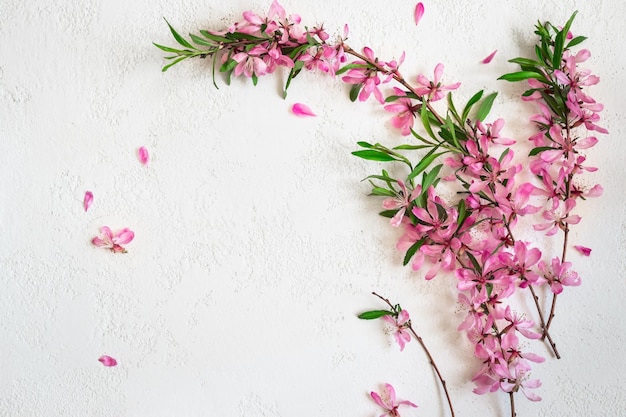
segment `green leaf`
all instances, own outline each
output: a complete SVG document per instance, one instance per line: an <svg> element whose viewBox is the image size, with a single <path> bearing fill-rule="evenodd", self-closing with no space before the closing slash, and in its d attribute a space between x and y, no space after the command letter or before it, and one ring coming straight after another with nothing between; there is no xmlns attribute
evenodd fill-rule
<svg viewBox="0 0 626 417"><path fill-rule="evenodd" d="M435 147L424 156L408 176L407 179L409 181L414 178L428 168L437 157L441 155L446 152L435 153L437 147Z"/></svg>
<svg viewBox="0 0 626 417"><path fill-rule="evenodd" d="M174 53L178 55L182 55L185 54L186 56L185 52L192 52L190 51L181 50L157 44L153 42L153 46L154 45L158 48L166 52Z"/></svg>
<svg viewBox="0 0 626 417"><path fill-rule="evenodd" d="M575 37L567 44L566 49L569 49L574 46L578 45L583 42L588 38L584 36L578 36L576 37Z"/></svg>
<svg viewBox="0 0 626 417"><path fill-rule="evenodd" d="M470 213L468 212L466 207L465 200L464 201L463 199L459 201L458 206L458 211L457 226L460 227L469 215Z"/></svg>
<svg viewBox="0 0 626 417"><path fill-rule="evenodd" d="M367 142L363 141L361 141L357 142L357 146L358 145L365 148L374 148L374 145L371 144Z"/></svg>
<svg viewBox="0 0 626 417"><path fill-rule="evenodd" d="M350 69L361 68L367 68L370 66L367 64L361 64L351 63L353 64L348 64L339 69L335 72L335 75L339 75L350 70Z"/></svg>
<svg viewBox="0 0 626 417"><path fill-rule="evenodd" d="M226 38L230 40L250 40L254 41L263 40L263 38L261 38L251 35L243 33L238 32L234 32L232 33L228 33L226 34Z"/></svg>
<svg viewBox="0 0 626 417"><path fill-rule="evenodd" d="M258 82L258 78L256 74L253 73L251 77L252 81L254 86L256 86Z"/></svg>
<svg viewBox="0 0 626 417"><path fill-rule="evenodd" d="M395 161L395 158L385 153L375 150L362 150L360 151L356 151L352 152L353 155L364 159L369 160L384 162Z"/></svg>
<svg viewBox="0 0 626 417"><path fill-rule="evenodd" d="M477 120L481 121L481 122L485 120L491 109L494 101L497 95L497 91L487 96L483 101L480 106L476 116Z"/></svg>
<svg viewBox="0 0 626 417"><path fill-rule="evenodd" d="M408 264L411 259L415 254L427 240L427 237L423 237L423 238L413 244L407 251L404 257L403 264L405 266Z"/></svg>
<svg viewBox="0 0 626 417"><path fill-rule="evenodd" d="M193 49L197 49L187 41L179 34L176 31L170 24L166 19L164 19L166 22L173 36L178 43L187 48Z"/></svg>
<svg viewBox="0 0 626 417"><path fill-rule="evenodd" d="M370 320L381 318L381 317L394 314L393 312L385 310L372 310L374 311L369 311L359 314L358 317L359 319Z"/></svg>
<svg viewBox="0 0 626 417"><path fill-rule="evenodd" d="M467 251L466 250L466 254L470 260L475 270L479 272L480 273L482 273L482 268L476 259L472 254L471 252Z"/></svg>
<svg viewBox="0 0 626 417"><path fill-rule="evenodd" d="M564 45L565 37L567 32L563 29L557 33L555 40L554 47L553 57L552 62L552 69L559 69L561 66L561 61Z"/></svg>
<svg viewBox="0 0 626 417"><path fill-rule="evenodd" d="M227 72L231 71L237 66L237 62L236 61L232 59L228 59L227 61L222 64L219 70L221 72Z"/></svg>
<svg viewBox="0 0 626 417"><path fill-rule="evenodd" d="M402 144L404 145L400 145L393 148L395 150L417 150L426 148L430 148L433 146L427 145L414 145Z"/></svg>
<svg viewBox="0 0 626 417"><path fill-rule="evenodd" d="M441 164L436 166L428 173L425 172L423 177L422 184L422 193L425 194L428 188L432 185L436 185L435 183L436 179L437 181L438 175L443 165Z"/></svg>
<svg viewBox="0 0 626 417"><path fill-rule="evenodd" d="M501 155L498 160L499 163L501 163L505 156L509 153L510 149L511 148L506 148L501 154Z"/></svg>
<svg viewBox="0 0 626 417"><path fill-rule="evenodd" d="M171 67L183 60L189 58L186 56L182 56L162 68L162 72L165 72Z"/></svg>
<svg viewBox="0 0 626 417"><path fill-rule="evenodd" d="M429 111L428 109L425 101L422 102L421 110L420 114L422 123L423 124L425 129L431 138L435 139L436 141L436 138L431 127L429 117Z"/></svg>
<svg viewBox="0 0 626 417"><path fill-rule="evenodd" d="M394 217L397 212L397 210L386 210L379 213L379 215L383 217L390 218Z"/></svg>
<svg viewBox="0 0 626 417"><path fill-rule="evenodd" d="M537 61L525 58L520 57L509 60L508 62L515 63L526 66L541 66L541 63L537 62Z"/></svg>
<svg viewBox="0 0 626 417"><path fill-rule="evenodd" d="M193 42L199 45L207 46L211 47L215 47L215 44L208 41L198 36L193 34L189 34L189 35Z"/></svg>
<svg viewBox="0 0 626 417"><path fill-rule="evenodd" d="M231 41L229 39L222 36L215 35L205 30L200 30L199 32L206 38L215 42L222 43L227 43Z"/></svg>
<svg viewBox="0 0 626 417"><path fill-rule="evenodd" d="M371 195L395 197L396 195L395 193L387 189L379 187L374 187L371 191Z"/></svg>
<svg viewBox="0 0 626 417"><path fill-rule="evenodd" d="M521 71L519 72L511 73L503 75L497 79L499 80L503 80L511 82L515 82L530 79L536 79L540 80L545 81L544 75L536 72L530 71Z"/></svg>
<svg viewBox="0 0 626 417"><path fill-rule="evenodd" d="M462 116L463 121L467 120L470 111L473 105L479 101L482 97L484 91L482 90L481 90L475 94L470 99L466 105L463 111Z"/></svg>
<svg viewBox="0 0 626 417"><path fill-rule="evenodd" d="M356 84L352 86L349 93L349 97L352 102L356 101L359 95L360 91L363 86L362 84Z"/></svg>
<svg viewBox="0 0 626 417"><path fill-rule="evenodd" d="M294 67L292 68L291 69L286 82L283 94L283 98L286 98L287 94L287 91L292 81L300 72L304 66L304 61L299 60L294 63Z"/></svg>
<svg viewBox="0 0 626 417"><path fill-rule="evenodd" d="M534 156L544 151L553 150L557 149L549 146L545 146L543 147L538 147L534 148L529 152L529 156Z"/></svg>

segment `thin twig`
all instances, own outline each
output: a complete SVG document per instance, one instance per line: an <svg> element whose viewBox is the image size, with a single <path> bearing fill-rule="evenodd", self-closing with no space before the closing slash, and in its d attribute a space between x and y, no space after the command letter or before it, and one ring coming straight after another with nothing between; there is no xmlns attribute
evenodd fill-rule
<svg viewBox="0 0 626 417"><path fill-rule="evenodd" d="M446 382L443 378L430 352L426 346L422 339L415 331L412 327L409 320L408 328L413 335L416 339L426 354L428 358L431 365L435 371L444 391L452 417L455 417L455 415L451 399L448 391ZM383 297L375 292L371 293L389 305L392 310L395 311L395 307L388 299Z"/></svg>
<svg viewBox="0 0 626 417"><path fill-rule="evenodd" d="M509 392L510 403L511 407L511 417L516 417L515 406L514 398L514 394L513 392Z"/></svg>
<svg viewBox="0 0 626 417"><path fill-rule="evenodd" d="M561 357L556 347L556 345L553 341L546 327L546 326L541 308L539 304L538 296L536 294L532 285L527 285L530 290L537 310L539 315L542 332L542 339L547 338L550 345L556 358L560 359Z"/></svg>

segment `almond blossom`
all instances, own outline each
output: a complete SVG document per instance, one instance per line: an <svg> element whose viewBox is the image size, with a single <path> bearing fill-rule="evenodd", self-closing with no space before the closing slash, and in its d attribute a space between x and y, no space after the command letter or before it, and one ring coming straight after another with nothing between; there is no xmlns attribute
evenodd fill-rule
<svg viewBox="0 0 626 417"><path fill-rule="evenodd" d="M418 75L417 80L417 86L415 89L416 94L432 102L440 100L445 96L445 92L457 89L461 83L459 82L448 85L442 85L441 80L445 66L440 62L435 68L433 81L428 80L424 75Z"/></svg>
<svg viewBox="0 0 626 417"><path fill-rule="evenodd" d="M100 227L101 235L93 238L91 242L95 246L109 249L115 253L126 253L127 251L122 245L129 243L134 239L134 232L127 228L114 232L107 226Z"/></svg>
<svg viewBox="0 0 626 417"><path fill-rule="evenodd" d="M384 414L380 415L380 417L400 417L398 409L400 406L404 405L412 407L417 408L417 405L407 400L397 401L394 387L390 383L385 383L382 391L380 394L373 391L370 394L372 398L379 406L385 410Z"/></svg>
<svg viewBox="0 0 626 417"><path fill-rule="evenodd" d="M407 330L410 325L410 319L409 314L406 310L402 310L397 314L397 318L389 315L384 315L383 319L394 327L395 331L394 335L397 342L400 347L401 352L407 343L411 340L411 333Z"/></svg>

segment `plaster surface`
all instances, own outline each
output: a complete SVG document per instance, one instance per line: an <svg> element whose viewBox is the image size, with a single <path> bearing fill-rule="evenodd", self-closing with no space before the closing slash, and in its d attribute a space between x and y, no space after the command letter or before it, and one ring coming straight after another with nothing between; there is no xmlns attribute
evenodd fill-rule
<svg viewBox="0 0 626 417"><path fill-rule="evenodd" d="M380 323L358 321L358 312L383 307L369 292L376 291L402 304L432 350L449 385L459 416L508 416L508 399L502 394L474 395L470 379L479 367L464 336L455 330L462 317L452 275L425 282L422 273L402 267L402 255L394 249L399 233L378 216L380 201L367 196L369 188L361 179L381 168L351 156L358 140L400 143L386 112L373 103L349 103L346 85L317 73L303 74L295 80L285 101L279 96L286 74L280 72L261 79L257 88L242 78L214 89L208 62L188 62L161 73L164 54L150 43L174 45L163 16L183 33L227 26L247 10L265 13L270 1L59 0L35 1L2 0L0 8L0 416L58 416L260 416L264 417L373 416L382 413L367 395L389 381L402 397L420 405L402 416L447 416L446 408L426 358L413 341L402 353ZM500 91L491 114L506 118L505 135L525 141L531 107L512 102L522 89L495 79L515 69L506 59L531 53L533 25L540 19L563 24L574 10L580 10L572 31L588 36L589 66L602 80L590 93L605 105L602 124L610 130L588 154L589 164L601 167L588 181L604 185L604 197L580 205L582 220L571 235L573 242L594 248L591 258L570 255L584 283L561 296L552 333L564 358L556 361L539 342L532 350L549 358L532 373L543 381L539 404L517 397L518 416L626 416L626 369L623 315L626 292L625 127L623 76L626 3L611 1L425 1L426 14L416 28L412 15L416 3L396 0L373 2L284 0L282 5L310 25L321 23L335 36L348 22L352 47L368 46L387 60L406 52L405 75L430 74L437 63L445 63L445 79L464 83L456 95L462 103L479 89ZM89 242L102 225L135 230L136 236L124 256L93 247ZM289 113L294 102L306 102L319 116L302 120ZM531 234L530 239L556 253L561 242ZM141 166L135 154L144 145L152 154L148 166ZM87 213L81 205L86 190L94 192L94 203ZM107 353L120 363L107 369L96 360ZM497 48L498 52L489 66L479 61Z"/></svg>

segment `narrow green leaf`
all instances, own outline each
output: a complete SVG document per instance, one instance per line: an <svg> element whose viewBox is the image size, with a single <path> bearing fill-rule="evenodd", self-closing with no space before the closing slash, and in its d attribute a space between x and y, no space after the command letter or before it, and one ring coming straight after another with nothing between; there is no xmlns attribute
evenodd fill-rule
<svg viewBox="0 0 626 417"><path fill-rule="evenodd" d="M503 80L511 82L515 82L530 79L546 80L545 79L544 75L536 72L530 71L519 71L521 72L509 73L501 76L497 80Z"/></svg>
<svg viewBox="0 0 626 417"><path fill-rule="evenodd" d="M497 95L497 91L487 96L483 101L480 106L476 116L477 120L481 121L481 122L485 120L491 109L494 101Z"/></svg>
<svg viewBox="0 0 626 417"><path fill-rule="evenodd" d="M468 216L469 214L466 207L465 200L461 199L458 204L458 211L457 226L460 227Z"/></svg>
<svg viewBox="0 0 626 417"><path fill-rule="evenodd" d="M190 33L189 35L193 42L199 45L206 46L215 47L215 44L208 41L196 35Z"/></svg>
<svg viewBox="0 0 626 417"><path fill-rule="evenodd" d="M428 173L425 172L423 177L422 184L422 193L426 193L427 189L431 186L436 186L435 182L436 182L439 173L443 165L441 164L440 164L436 166Z"/></svg>
<svg viewBox="0 0 626 417"><path fill-rule="evenodd" d="M422 123L423 124L425 129L431 138L435 139L436 141L436 138L431 127L429 117L429 111L426 105L426 101L423 101L420 114Z"/></svg>
<svg viewBox="0 0 626 417"><path fill-rule="evenodd" d="M400 145L393 148L395 150L417 150L426 148L430 148L433 146L427 145L414 145L402 144L404 145Z"/></svg>
<svg viewBox="0 0 626 417"><path fill-rule="evenodd" d="M415 167L409 175L408 174L407 180L411 180L428 168L437 157L441 155L446 152L435 153L437 148L435 147L425 155Z"/></svg>
<svg viewBox="0 0 626 417"><path fill-rule="evenodd" d="M552 66L553 69L560 69L561 65L561 61L564 45L565 38L567 31L566 33L564 28L563 30L558 32L555 38L553 57Z"/></svg>
<svg viewBox="0 0 626 417"><path fill-rule="evenodd" d="M395 197L396 195L395 193L390 190L380 187L374 187L371 191L371 195Z"/></svg>
<svg viewBox="0 0 626 417"><path fill-rule="evenodd" d="M541 63L537 62L537 61L521 57L520 57L509 60L508 62L515 63L520 64L518 65L533 66L541 66Z"/></svg>
<svg viewBox="0 0 626 417"><path fill-rule="evenodd" d="M499 163L501 163L505 156L509 153L510 149L511 148L506 148L501 154L498 160Z"/></svg>
<svg viewBox="0 0 626 417"><path fill-rule="evenodd" d="M193 49L197 49L187 41L179 34L176 31L170 24L166 19L164 19L166 22L173 36L178 43L187 48Z"/></svg>
<svg viewBox="0 0 626 417"><path fill-rule="evenodd" d="M206 38L215 42L220 43L227 43L231 41L229 39L222 36L215 35L205 30L200 30L199 32Z"/></svg>
<svg viewBox="0 0 626 417"><path fill-rule="evenodd" d="M407 251L404 257L403 264L405 266L408 264L411 259L426 241L427 237L423 237L423 238L413 244Z"/></svg>
<svg viewBox="0 0 626 417"><path fill-rule="evenodd" d="M482 268L476 259L472 254L471 252L467 251L466 250L466 254L470 260L475 270L479 272L480 273L482 273Z"/></svg>
<svg viewBox="0 0 626 417"><path fill-rule="evenodd" d="M349 93L349 97L352 102L356 101L359 95L360 91L363 86L362 84L354 84L351 88Z"/></svg>
<svg viewBox="0 0 626 417"><path fill-rule="evenodd" d="M570 49L572 47L580 44L586 40L588 38L584 36L578 36L576 37L575 37L567 44L566 49Z"/></svg>
<svg viewBox="0 0 626 417"><path fill-rule="evenodd" d="M477 103L482 97L484 91L480 89L480 91L473 95L468 102L465 107L462 114L462 118L463 122L467 119L473 105Z"/></svg>
<svg viewBox="0 0 626 417"><path fill-rule="evenodd" d="M345 72L349 71L350 69L361 68L367 68L370 66L366 64L361 64L351 63L353 64L348 64L338 69L335 73L335 75L340 75Z"/></svg>
<svg viewBox="0 0 626 417"><path fill-rule="evenodd" d="M556 149L554 148L549 146L545 146L543 147L538 147L534 148L529 152L529 156L534 156L544 151L552 150Z"/></svg>
<svg viewBox="0 0 626 417"><path fill-rule="evenodd" d="M184 52L192 52L190 51L181 50L157 44L153 42L153 46L154 45L158 48L166 52L174 53L178 55L182 55L186 53Z"/></svg>
<svg viewBox="0 0 626 417"><path fill-rule="evenodd" d="M232 40L250 40L254 41L263 40L263 38L260 38L252 35L239 32L235 32L231 33L228 33L225 35L227 39Z"/></svg>
<svg viewBox="0 0 626 417"><path fill-rule="evenodd" d="M397 210L387 210L380 212L379 215L386 218L390 218L394 217L397 212Z"/></svg>
<svg viewBox="0 0 626 417"><path fill-rule="evenodd" d="M384 162L395 161L395 158L385 153L379 151L373 150L363 150L357 151L352 152L353 155L364 159L369 160Z"/></svg>
<svg viewBox="0 0 626 417"><path fill-rule="evenodd" d="M185 56L183 56L170 63L162 68L162 72L165 72L171 67L183 60L189 57Z"/></svg>
<svg viewBox="0 0 626 417"><path fill-rule="evenodd" d="M252 81L254 86L256 86L258 82L258 78L256 74L253 73L251 77Z"/></svg>
<svg viewBox="0 0 626 417"><path fill-rule="evenodd" d="M374 311L369 311L359 314L358 317L359 319L370 320L381 318L381 317L394 314L393 312L385 310L372 310Z"/></svg>
<svg viewBox="0 0 626 417"><path fill-rule="evenodd" d="M363 141L360 141L356 143L358 145L365 148L372 148L375 146L367 142Z"/></svg>

